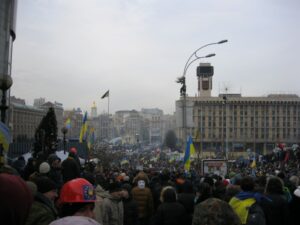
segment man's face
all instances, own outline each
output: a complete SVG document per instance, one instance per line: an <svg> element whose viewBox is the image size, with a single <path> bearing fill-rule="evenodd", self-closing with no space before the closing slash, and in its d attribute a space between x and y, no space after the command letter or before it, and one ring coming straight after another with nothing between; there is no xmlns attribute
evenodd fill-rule
<svg viewBox="0 0 300 225"><path fill-rule="evenodd" d="M129 198L129 194L127 190L122 190L121 193L121 197L125 199L128 199Z"/></svg>
<svg viewBox="0 0 300 225"><path fill-rule="evenodd" d="M55 168L60 168L61 165L60 160L57 159L52 162L52 167Z"/></svg>

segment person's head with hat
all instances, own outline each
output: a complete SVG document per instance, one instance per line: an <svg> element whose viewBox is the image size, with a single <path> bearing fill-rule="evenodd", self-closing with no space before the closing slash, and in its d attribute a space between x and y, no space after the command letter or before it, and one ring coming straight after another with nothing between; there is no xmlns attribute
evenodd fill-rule
<svg viewBox="0 0 300 225"><path fill-rule="evenodd" d="M65 183L62 188L60 193L59 202L61 206L61 217L72 216L82 216L92 218L94 218L93 210L96 199L95 191L93 186L90 182L83 178L76 178Z"/></svg>
<svg viewBox="0 0 300 225"><path fill-rule="evenodd" d="M50 171L50 166L48 162L42 162L39 167L39 173L43 175L45 175L49 173Z"/></svg>
<svg viewBox="0 0 300 225"><path fill-rule="evenodd" d="M35 183L37 187L37 192L41 193L42 194L51 201L53 201L58 197L57 190L57 186L54 181L53 182L50 178L43 176L38 178L35 181Z"/></svg>
<svg viewBox="0 0 300 225"><path fill-rule="evenodd" d="M116 181L111 181L113 182L110 182L108 186L108 190L111 195L116 198L121 198L122 196L122 192L123 190L121 186L121 183Z"/></svg>

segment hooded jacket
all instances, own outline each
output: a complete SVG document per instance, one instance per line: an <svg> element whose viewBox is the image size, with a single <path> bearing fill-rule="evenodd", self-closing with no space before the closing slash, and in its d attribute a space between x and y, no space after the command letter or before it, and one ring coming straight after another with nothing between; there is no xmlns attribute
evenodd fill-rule
<svg viewBox="0 0 300 225"><path fill-rule="evenodd" d="M53 203L42 194L38 192L37 192L35 196L35 200L31 208L30 213L27 219L26 224L27 225L33 225L37 224L42 225L47 225L51 222L57 219L57 212L55 208Z"/></svg>
<svg viewBox="0 0 300 225"><path fill-rule="evenodd" d="M103 225L123 225L123 215L124 217L123 204L121 198L118 198L113 196L106 191L100 186L98 185L96 188L96 195L97 199L94 211L95 213L95 219L100 223Z"/></svg>

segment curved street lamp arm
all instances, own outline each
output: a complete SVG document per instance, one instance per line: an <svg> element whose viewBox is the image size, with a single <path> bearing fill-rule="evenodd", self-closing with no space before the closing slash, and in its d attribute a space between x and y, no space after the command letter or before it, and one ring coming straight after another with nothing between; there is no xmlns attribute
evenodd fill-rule
<svg viewBox="0 0 300 225"><path fill-rule="evenodd" d="M198 57L200 56L196 56L196 58L189 62L186 67L184 71L183 77L184 75L185 77L187 70L191 64L199 59L213 57L217 54L211 53L213 54L207 54L209 55Z"/></svg>
<svg viewBox="0 0 300 225"><path fill-rule="evenodd" d="M189 64L190 66L189 62L194 55L195 55L196 59L198 57L197 54L198 51L208 46L213 45L226 43L228 40L220 40L222 41L207 44L202 46L193 52L189 58L188 59L185 65L184 70L183 76L184 76L188 66Z"/></svg>
<svg viewBox="0 0 300 225"><path fill-rule="evenodd" d="M189 62L185 68L183 75L184 77L186 74L187 70L191 64L199 59L203 58L207 58L205 57L198 57L194 59L190 62Z"/></svg>
<svg viewBox="0 0 300 225"><path fill-rule="evenodd" d="M184 73L183 73L185 76L185 71L186 71L189 64L189 62L194 55L196 56L194 57L198 57L196 53L200 50L208 46L217 44L220 42L216 42L214 43L210 43L203 46L202 46L192 53L190 57L188 59L186 63L184 69Z"/></svg>

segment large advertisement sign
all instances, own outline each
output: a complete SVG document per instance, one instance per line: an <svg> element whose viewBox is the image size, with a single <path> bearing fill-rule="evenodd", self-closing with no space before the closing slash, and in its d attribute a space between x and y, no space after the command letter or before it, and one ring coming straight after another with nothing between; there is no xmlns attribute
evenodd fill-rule
<svg viewBox="0 0 300 225"><path fill-rule="evenodd" d="M203 175L210 174L214 174L222 176L225 176L227 173L227 164L226 160L218 160L212 159L214 160L207 159L209 160L202 160L202 173Z"/></svg>

